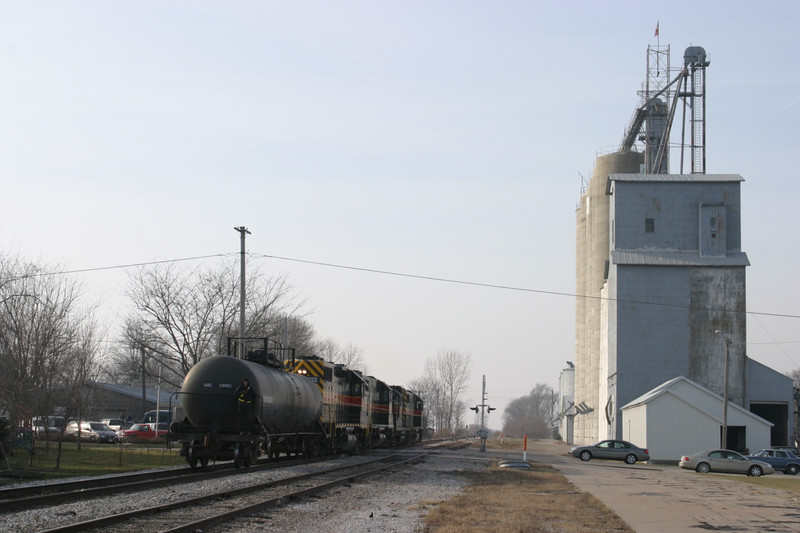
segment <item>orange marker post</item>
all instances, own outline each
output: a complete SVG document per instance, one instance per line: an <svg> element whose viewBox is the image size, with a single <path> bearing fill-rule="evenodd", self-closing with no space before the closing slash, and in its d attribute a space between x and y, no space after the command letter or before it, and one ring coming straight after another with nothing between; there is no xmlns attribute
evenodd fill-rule
<svg viewBox="0 0 800 533"><path fill-rule="evenodd" d="M523 444L523 460L527 460L527 434L524 435Z"/></svg>

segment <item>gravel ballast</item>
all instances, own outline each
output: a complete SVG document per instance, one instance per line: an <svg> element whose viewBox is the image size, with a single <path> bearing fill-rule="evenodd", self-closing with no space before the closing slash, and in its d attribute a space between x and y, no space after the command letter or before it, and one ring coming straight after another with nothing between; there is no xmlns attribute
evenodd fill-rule
<svg viewBox="0 0 800 533"><path fill-rule="evenodd" d="M421 531L424 517L430 507L461 491L466 482L461 472L485 468L488 464L485 457L444 451L428 456L422 461L391 473L376 475L330 491L321 495L302 499L277 509L266 511L213 530L226 532L295 531L345 532L358 531L405 532L412 533ZM309 465L256 473L247 472L217 480L155 488L151 491L132 494L116 494L108 497L61 505L57 508L41 509L11 513L0 516L0 531L12 533L29 533L73 522L181 500L196 496L299 474L320 468ZM356 457L347 461L359 462L364 460Z"/></svg>

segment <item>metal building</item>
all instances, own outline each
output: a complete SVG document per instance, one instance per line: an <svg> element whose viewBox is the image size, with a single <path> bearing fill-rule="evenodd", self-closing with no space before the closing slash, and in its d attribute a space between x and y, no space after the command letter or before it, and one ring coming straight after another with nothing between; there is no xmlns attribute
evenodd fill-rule
<svg viewBox="0 0 800 533"><path fill-rule="evenodd" d="M733 174L642 174L632 170L641 154L629 152L600 157L586 193L582 196L577 215L576 283L577 287L574 403L586 406L574 418L575 443L584 444L605 438L623 438L621 408L664 383L682 376L775 424L771 444L787 444L790 419L791 387L786 388L778 373L748 362L746 351L745 267L750 265L741 245L740 175ZM727 433L728 447L735 449L745 445L736 432Z"/></svg>
<svg viewBox="0 0 800 533"><path fill-rule="evenodd" d="M582 192L576 215L576 297L573 421L574 443L586 444L605 438L622 438L626 431L647 431L647 427L623 427L620 408L679 376L722 397L722 406L733 403L771 422L770 444L789 444L792 422L792 391L789 379L747 358L745 268L750 264L741 244L741 176L734 174L706 175L706 68L711 64L703 47L690 46L684 52L682 69L671 71L669 46L648 46L647 76L641 98L617 152L598 157L587 189ZM684 109L678 156L681 174L669 174L672 125L678 108ZM733 449L746 447L747 435L738 430L729 431L722 415L722 427L705 428ZM682 174L687 149L692 173Z"/></svg>
<svg viewBox="0 0 800 533"><path fill-rule="evenodd" d="M683 377L678 377L657 387L622 407L622 438L647 448L652 461L674 463L680 460L681 456L719 447L719 433L717 428L724 422L721 417L723 397ZM730 404L727 421L737 434L745 435L747 444L738 448L752 452L770 446L770 430L773 424L735 404Z"/></svg>

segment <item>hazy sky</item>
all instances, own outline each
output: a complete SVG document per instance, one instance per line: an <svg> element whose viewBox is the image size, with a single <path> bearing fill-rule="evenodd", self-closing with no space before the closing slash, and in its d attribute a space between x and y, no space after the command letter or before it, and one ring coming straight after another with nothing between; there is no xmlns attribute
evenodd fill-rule
<svg viewBox="0 0 800 533"><path fill-rule="evenodd" d="M748 314L748 355L784 373L800 366L798 207L797 156L800 149L800 75L797 0L761 2L679 2L363 1L24 1L0 1L0 250L78 270L240 251L236 226L246 225L251 263L270 275L286 274L314 312L309 318L321 336L362 347L371 374L399 385L422 375L424 361L446 348L471 354L474 363L468 404L480 403L481 375L486 375L489 404L499 408L489 425L500 427L503 407L541 382L557 387L559 373L574 356L575 216L582 176L589 179L596 154L617 147L634 110L646 72L647 44L672 45L672 67L680 67L686 46L703 46L709 54L707 112L707 172L742 174L743 247L753 265L747 269L748 311L795 317ZM104 270L79 275L91 296L104 298L103 314L113 332L124 309L125 270ZM508 287L504 289L403 277L268 258L263 255Z"/></svg>

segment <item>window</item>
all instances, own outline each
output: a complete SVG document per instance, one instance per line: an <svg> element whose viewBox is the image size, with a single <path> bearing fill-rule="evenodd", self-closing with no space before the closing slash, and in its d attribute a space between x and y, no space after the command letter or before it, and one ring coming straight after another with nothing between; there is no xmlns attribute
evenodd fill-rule
<svg viewBox="0 0 800 533"><path fill-rule="evenodd" d="M655 222L654 218L645 218L645 232L648 233L654 233L655 229Z"/></svg>
<svg viewBox="0 0 800 533"><path fill-rule="evenodd" d="M716 216L712 216L709 220L710 231L711 233L711 238L716 238L716 236L718 229L718 219Z"/></svg>

